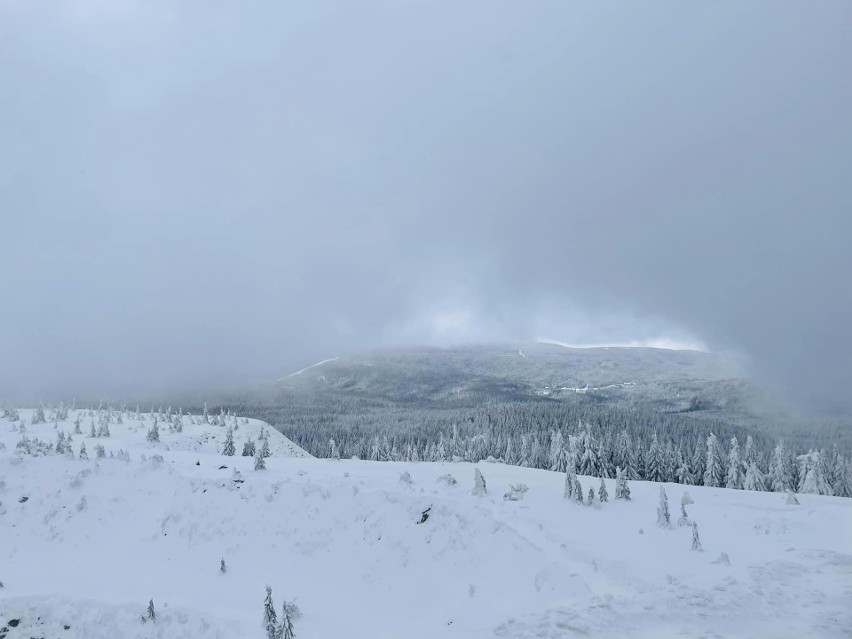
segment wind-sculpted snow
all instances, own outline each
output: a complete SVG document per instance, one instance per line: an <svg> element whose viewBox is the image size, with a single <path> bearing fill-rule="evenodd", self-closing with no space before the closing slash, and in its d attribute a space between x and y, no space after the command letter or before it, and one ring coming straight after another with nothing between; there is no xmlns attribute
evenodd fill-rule
<svg viewBox="0 0 852 639"><path fill-rule="evenodd" d="M249 427L267 430L263 423L242 423L235 434L236 456L219 455L227 427L185 423L181 434L160 430L160 443L145 439L152 422L125 416L122 425L110 424L110 438L72 437L74 455L28 454L15 446L21 437L19 423L0 422L0 634L0 636L84 639L266 637L261 623L265 585L272 586L275 606L294 599L301 611L294 628L299 638L503 638L601 636L844 637L852 633L852 536L852 499L799 494L800 506L787 505L784 494L689 486L688 518L699 525L703 552L692 551L693 527L674 523L681 515L682 485L665 484L672 512L671 529L656 526L659 486L650 482L630 482L631 499L581 506L563 499L564 474L492 463L404 463L319 459L304 456L275 431L269 432L271 454L263 471L254 471L254 459L239 455ZM75 410L55 428L51 422L33 425L29 411L21 411L28 437L55 442L58 430L74 430ZM486 493L474 497L474 467L482 473ZM599 488L601 479L580 476L583 491ZM155 603L156 620L142 622L150 599ZM79 459L78 448L85 439L90 459ZM96 460L94 448L104 444L107 456ZM609 494L615 496L615 480L605 480ZM726 552L730 565L717 560Z"/></svg>

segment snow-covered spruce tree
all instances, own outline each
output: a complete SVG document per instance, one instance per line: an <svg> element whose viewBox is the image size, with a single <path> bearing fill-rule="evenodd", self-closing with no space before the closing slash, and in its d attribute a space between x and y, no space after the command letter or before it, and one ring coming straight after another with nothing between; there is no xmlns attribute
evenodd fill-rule
<svg viewBox="0 0 852 639"><path fill-rule="evenodd" d="M617 469L617 473L615 497L616 500L620 499L631 500L630 491L625 473L622 469Z"/></svg>
<svg viewBox="0 0 852 639"><path fill-rule="evenodd" d="M227 570L226 563L223 557L220 560L220 565L219 570L220 574L226 574Z"/></svg>
<svg viewBox="0 0 852 639"><path fill-rule="evenodd" d="M576 504L581 505L584 503L583 490L582 486L579 480L575 477L574 499Z"/></svg>
<svg viewBox="0 0 852 639"><path fill-rule="evenodd" d="M594 502L595 498L595 494L594 489L590 487L586 503L587 506L591 506Z"/></svg>
<svg viewBox="0 0 852 639"><path fill-rule="evenodd" d="M581 455L578 470L579 474L595 477L601 475L601 465L596 442L588 431L584 429L580 436Z"/></svg>
<svg viewBox="0 0 852 639"><path fill-rule="evenodd" d="M517 462L519 466L524 467L530 467L530 444L528 435L524 434L521 438L521 447L519 457Z"/></svg>
<svg viewBox="0 0 852 639"><path fill-rule="evenodd" d="M681 456L677 470L675 472L675 478L677 482L685 485L689 485L693 484L693 474L684 457Z"/></svg>
<svg viewBox="0 0 852 639"><path fill-rule="evenodd" d="M559 468L560 460L564 450L564 439L562 433L559 431L552 431L551 436L549 459L550 470L560 472L564 471L566 468Z"/></svg>
<svg viewBox="0 0 852 639"><path fill-rule="evenodd" d="M103 446L99 444L95 446L96 458L97 459L102 459L106 457L105 450Z"/></svg>
<svg viewBox="0 0 852 639"><path fill-rule="evenodd" d="M652 481L659 482L664 480L662 469L663 463L660 449L656 432L654 432L652 438L651 443L645 458L645 479Z"/></svg>
<svg viewBox="0 0 852 639"><path fill-rule="evenodd" d="M59 455L64 454L65 450L65 435L63 431L57 431L57 438L54 449L56 454Z"/></svg>
<svg viewBox="0 0 852 639"><path fill-rule="evenodd" d="M256 449L255 443L248 437L243 447L242 456L248 456L250 457L255 455Z"/></svg>
<svg viewBox="0 0 852 639"><path fill-rule="evenodd" d="M678 521L678 526L690 525L690 521L686 512L684 502L681 505L681 516Z"/></svg>
<svg viewBox="0 0 852 639"><path fill-rule="evenodd" d="M478 468L475 468L474 484L474 488L472 490L472 495L477 496L483 496L487 494L486 482L481 472Z"/></svg>
<svg viewBox="0 0 852 639"><path fill-rule="evenodd" d="M294 639L295 636L292 621L290 608L285 600L285 602L282 607L282 613L281 622L275 639Z"/></svg>
<svg viewBox="0 0 852 639"><path fill-rule="evenodd" d="M37 407L32 416L31 423L35 425L36 424L46 423L46 420L44 410L44 405L39 405L41 406Z"/></svg>
<svg viewBox="0 0 852 639"><path fill-rule="evenodd" d="M87 450L86 448L85 441L81 442L81 447L79 453L79 458L82 460L87 460L88 458Z"/></svg>
<svg viewBox="0 0 852 639"><path fill-rule="evenodd" d="M207 402L204 403L203 414L203 423L208 424L210 423Z"/></svg>
<svg viewBox="0 0 852 639"><path fill-rule="evenodd" d="M684 491L682 495L682 497L681 501L682 505L689 505L694 503L693 499L692 499L690 494L688 491Z"/></svg>
<svg viewBox="0 0 852 639"><path fill-rule="evenodd" d="M599 499L602 504L608 502L608 492L606 486L605 480L601 477L600 487L598 493Z"/></svg>
<svg viewBox="0 0 852 639"><path fill-rule="evenodd" d="M699 537L697 525L697 522L693 522L692 525L693 530L692 541L692 550L702 552L703 550Z"/></svg>
<svg viewBox="0 0 852 639"><path fill-rule="evenodd" d="M660 496L659 505L657 509L657 525L664 528L671 528L670 514L669 510L668 501L664 486L660 485Z"/></svg>
<svg viewBox="0 0 852 639"><path fill-rule="evenodd" d="M569 467L567 468L564 483L563 499L573 499L576 482L576 474L573 467L569 463Z"/></svg>
<svg viewBox="0 0 852 639"><path fill-rule="evenodd" d="M147 441L152 442L160 442L158 422L156 416L154 421L146 436Z"/></svg>
<svg viewBox="0 0 852 639"><path fill-rule="evenodd" d="M792 477L790 476L789 469L788 455L785 446L784 441L780 440L775 448L770 461L768 481L770 489L776 492L783 492L792 488Z"/></svg>
<svg viewBox="0 0 852 639"><path fill-rule="evenodd" d="M269 446L268 433L267 436L263 438L260 453L264 458L270 458L272 455Z"/></svg>
<svg viewBox="0 0 852 639"><path fill-rule="evenodd" d="M807 454L799 457L802 462L803 478L799 490L800 493L804 493L822 495L830 495L832 491L824 476L824 471L819 451L811 451Z"/></svg>
<svg viewBox="0 0 852 639"><path fill-rule="evenodd" d="M95 425L94 420L93 418L91 421L91 427L89 435L90 438L95 438L97 437L97 433L95 429Z"/></svg>
<svg viewBox="0 0 852 639"><path fill-rule="evenodd" d="M276 639L278 625L277 620L277 616L272 599L272 591L271 587L267 585L266 588L266 594L264 602L263 625L267 632L267 639Z"/></svg>
<svg viewBox="0 0 852 639"><path fill-rule="evenodd" d="M737 439L735 435L731 440L730 445L730 450L728 462L728 469L726 479L726 488L735 489L742 489L743 483L742 469L739 452L739 447Z"/></svg>
<svg viewBox="0 0 852 639"><path fill-rule="evenodd" d="M340 455L335 439L331 438L329 441L329 457L332 459L340 459Z"/></svg>
<svg viewBox="0 0 852 639"><path fill-rule="evenodd" d="M152 598L149 602L147 609L147 619L151 621L156 621L156 616L153 599Z"/></svg>
<svg viewBox="0 0 852 639"><path fill-rule="evenodd" d="M766 487L763 475L757 467L755 461L752 461L748 466L743 486L744 490L757 491L765 491Z"/></svg>
<svg viewBox="0 0 852 639"><path fill-rule="evenodd" d="M262 453L262 449L257 449L254 458L254 470L256 471L265 470L266 468L265 459Z"/></svg>
<svg viewBox="0 0 852 639"><path fill-rule="evenodd" d="M226 456L235 456L235 446L233 436L233 428L229 427L226 433L226 437L222 454Z"/></svg>
<svg viewBox="0 0 852 639"><path fill-rule="evenodd" d="M74 434L81 435L83 434L81 429L80 427L81 419L79 415L78 415L76 421L75 419L75 423Z"/></svg>
<svg viewBox="0 0 852 639"><path fill-rule="evenodd" d="M510 434L507 438L506 449L504 455L504 463L511 465L514 465L516 461L516 456L514 450L514 443L513 438Z"/></svg>
<svg viewBox="0 0 852 639"><path fill-rule="evenodd" d="M836 486L834 488L834 495L842 497L852 497L852 460L848 460L843 463L843 467Z"/></svg>
<svg viewBox="0 0 852 639"><path fill-rule="evenodd" d="M721 463L717 439L715 435L711 432L707 439L707 451L704 478L704 486L718 487L721 486L724 476Z"/></svg>
<svg viewBox="0 0 852 639"><path fill-rule="evenodd" d="M788 490L787 492L786 503L788 505L799 505L799 502L792 490Z"/></svg>

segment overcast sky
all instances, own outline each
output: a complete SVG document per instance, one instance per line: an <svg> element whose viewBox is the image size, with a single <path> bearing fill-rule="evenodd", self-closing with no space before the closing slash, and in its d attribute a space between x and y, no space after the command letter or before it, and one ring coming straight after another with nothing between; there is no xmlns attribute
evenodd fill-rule
<svg viewBox="0 0 852 639"><path fill-rule="evenodd" d="M37 2L0 0L0 398L243 382L274 377L344 351L383 345L544 337L569 343L673 343L740 351L750 357L760 378L783 392L816 403L852 394L852 2L669 2L365 1L69 0Z"/></svg>

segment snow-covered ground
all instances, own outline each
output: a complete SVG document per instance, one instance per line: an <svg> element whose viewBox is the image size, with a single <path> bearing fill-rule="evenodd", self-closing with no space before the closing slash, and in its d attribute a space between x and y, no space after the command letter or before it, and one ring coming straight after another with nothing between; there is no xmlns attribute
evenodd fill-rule
<svg viewBox="0 0 852 639"><path fill-rule="evenodd" d="M110 423L110 438L73 437L74 459L54 454L30 456L15 449L21 437L17 423L0 423L0 638L263 638L262 614L265 585L271 585L279 616L283 599L295 600L302 613L295 623L296 637L334 639L528 637L840 637L852 635L852 500L799 494L800 506L786 505L784 495L689 486L694 504L686 506L689 518L697 522L704 552L691 550L692 528L677 525L684 486L667 484L673 527L657 527L658 484L631 481L632 501L614 500L615 481L607 480L610 502L583 507L564 500L562 474L488 463L395 463L313 459L268 426L271 455L266 470L255 471L253 458L240 456L246 436L257 439L263 423L239 419L234 438L238 456L221 456L226 428L184 417L183 433L171 432L161 422L160 443L145 440L153 419L124 413L123 424ZM32 411L20 411L29 437L55 443L58 430L72 433L77 413L72 410L65 422L30 425ZM484 473L488 494L472 496L474 465ZM512 483L530 487L519 502L503 500ZM156 621L141 621L151 598L157 613ZM580 477L584 491L599 488L600 480ZM80 429L89 434L91 417L85 412ZM105 446L106 458L95 460L97 444ZM76 455L85 440L89 459ZM459 482L453 486L440 478L449 473ZM242 483L232 481L233 468L240 469ZM731 565L717 561L724 551ZM228 572L218 572L224 557Z"/></svg>

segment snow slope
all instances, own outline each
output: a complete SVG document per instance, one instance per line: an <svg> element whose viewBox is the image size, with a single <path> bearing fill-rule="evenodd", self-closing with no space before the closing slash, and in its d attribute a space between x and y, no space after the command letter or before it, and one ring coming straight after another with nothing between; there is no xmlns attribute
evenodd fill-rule
<svg viewBox="0 0 852 639"><path fill-rule="evenodd" d="M142 424L125 415L124 425L110 424L110 439L86 440L90 460L17 453L17 424L0 422L0 637L135 638L263 638L262 611L265 584L271 585L279 612L283 598L295 599L303 615L294 623L297 638L431 638L620 636L839 637L852 635L852 500L799 494L800 506L787 506L783 495L698 487L688 489L695 503L686 508L698 525L705 552L691 551L691 528L676 526L683 486L667 484L674 527L668 531L655 526L659 486L649 482L630 482L633 499L583 507L564 501L562 474L483 462L475 465L484 473L489 493L483 497L472 496L473 463L387 463L309 458L276 431L269 431L273 453L265 471L254 471L252 458L220 456L224 428L207 424L186 425L182 434L162 429L159 445L145 441L150 416ZM117 458L93 459L96 443L130 452L130 462ZM54 442L57 433L51 423L27 426L27 435ZM241 421L235 439L239 455L248 427L259 433L262 423ZM510 483L530 486L522 501L504 501ZM152 597L157 611L157 622L140 621ZM585 491L599 488L599 479L580 478ZM730 556L730 566L714 563L723 551ZM438 479L449 472L459 481L454 486ZM232 482L233 468L241 471L243 483ZM227 561L227 574L218 574L220 557ZM73 431L73 420L58 425L59 430ZM611 500L615 481L606 481ZM428 507L429 519L417 524ZM75 453L83 438L75 435Z"/></svg>

